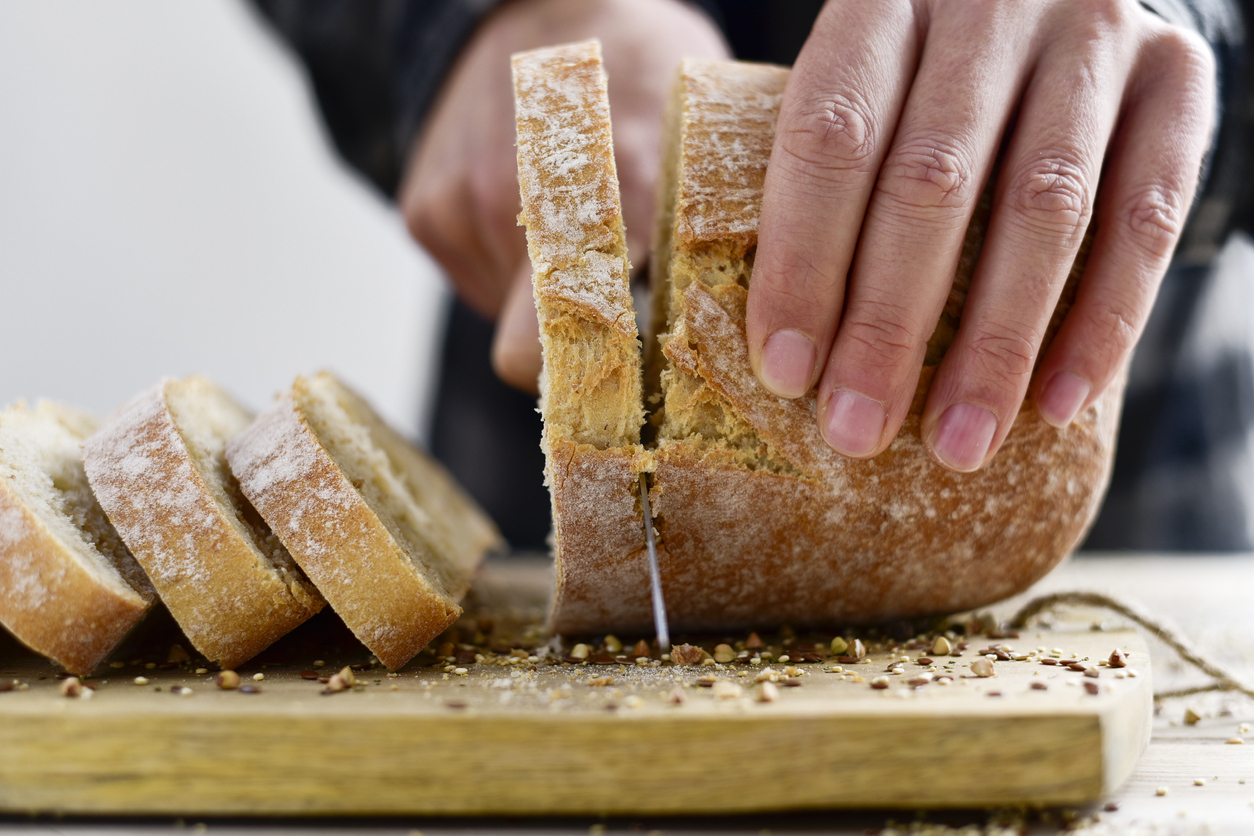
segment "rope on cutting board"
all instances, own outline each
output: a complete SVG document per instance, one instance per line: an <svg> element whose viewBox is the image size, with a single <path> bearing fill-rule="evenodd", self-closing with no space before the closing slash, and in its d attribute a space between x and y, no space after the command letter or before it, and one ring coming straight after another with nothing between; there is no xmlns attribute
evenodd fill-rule
<svg viewBox="0 0 1254 836"><path fill-rule="evenodd" d="M1208 692L1238 692L1254 699L1254 689L1242 683L1228 671L1193 647L1189 641L1178 632L1164 625L1134 605L1101 593L1086 591L1063 591L1036 597L1019 609L1009 622L1011 629L1024 629L1028 620L1044 611L1060 606L1081 606L1096 607L1112 611L1135 623L1172 649L1186 662L1214 679L1211 684L1155 693L1154 698L1158 700Z"/></svg>

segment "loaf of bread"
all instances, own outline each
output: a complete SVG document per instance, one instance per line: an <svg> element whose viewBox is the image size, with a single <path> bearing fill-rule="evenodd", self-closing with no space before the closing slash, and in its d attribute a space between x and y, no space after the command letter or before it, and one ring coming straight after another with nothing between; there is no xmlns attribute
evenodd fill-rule
<svg viewBox="0 0 1254 836"><path fill-rule="evenodd" d="M653 329L644 396L657 437L646 449L629 436L572 455L551 441L555 423L585 401L588 368L611 380L610 355L594 346L564 352L569 333L596 340L587 312L618 311L625 284L593 303L585 298L601 289L586 259L561 284L581 291L577 323L545 315L554 252L563 239L580 252L606 227L601 196L615 188L612 158L589 147L592 122L608 137L608 107L573 79L601 77L592 46L580 43L515 59L521 192L540 308L546 386L543 405L558 568L551 627L560 632L649 629L651 609L635 474L647 471L668 615L678 629L716 629L765 624L828 624L916 617L978 607L1014 594L1045 574L1074 548L1095 515L1109 475L1123 387L1115 386L1064 430L1052 428L1025 404L998 455L978 473L957 474L937 466L925 452L918 427L930 381L956 331L988 217L987 199L972 222L948 304L931 340L910 415L891 448L870 461L847 460L826 446L816 427L814 394L798 400L777 399L759 384L749 365L743 317L764 179L787 70L773 66L690 60L680 68L670 109L653 262ZM581 205L581 193L564 185L577 174L581 183L598 183L598 200ZM1047 338L1071 304L1079 271L1077 262ZM632 375L637 367L628 361L615 368ZM617 416L632 415L625 395ZM625 326L632 320L623 312L612 321Z"/></svg>
<svg viewBox="0 0 1254 836"><path fill-rule="evenodd" d="M81 448L84 439L95 430L95 420L86 414L43 401L32 409L21 403L0 413L0 622L23 643L77 675L89 674L139 621L156 597L143 571L126 548L93 495L84 472Z"/></svg>
<svg viewBox="0 0 1254 836"><path fill-rule="evenodd" d="M227 669L242 664L320 610L325 603L242 493L225 460L226 442L251 424L252 416L229 395L202 377L162 381L113 414L84 445L85 470L96 496L192 645L208 659Z"/></svg>
<svg viewBox="0 0 1254 836"><path fill-rule="evenodd" d="M495 527L444 471L384 423L367 403L327 372L309 378L301 377L273 405L227 445L226 455L244 493L316 587L356 636L390 669L398 669L461 614L460 600L468 590L476 568L484 553L503 545Z"/></svg>

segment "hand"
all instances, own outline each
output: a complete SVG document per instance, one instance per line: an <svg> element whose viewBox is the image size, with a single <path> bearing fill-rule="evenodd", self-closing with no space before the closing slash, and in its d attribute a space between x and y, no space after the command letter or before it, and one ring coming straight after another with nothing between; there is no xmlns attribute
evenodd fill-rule
<svg viewBox="0 0 1254 836"><path fill-rule="evenodd" d="M729 52L717 28L701 13L677 0L514 0L487 18L462 52L411 154L410 168L397 198L412 235L444 266L460 296L480 314L497 320L492 359L497 374L509 384L535 392L541 365L540 346L524 232L517 224L520 202L517 177L510 55L516 51L600 37L608 77L617 169L620 181L630 258L637 266L645 264L655 199L654 188L660 162L662 119L675 68L683 56L726 58Z"/></svg>
<svg viewBox="0 0 1254 836"><path fill-rule="evenodd" d="M932 458L950 470L972 472L988 462L1009 431L1031 382L1036 410L1050 425L1065 426L1111 384L1142 330L1192 200L1214 108L1213 58L1201 38L1168 25L1132 0L984 0L887 0L873 3L829 1L821 13L787 84L766 184L746 321L751 360L763 385L783 397L798 397L818 384L818 421L828 444L848 457L869 458L887 449L908 413L929 338L947 298L967 226L1004 140L1005 150L993 192L993 212L958 332L931 385L920 432ZM1076 301L1047 353L1037 362L1042 337L1087 227L1095 215L1095 237Z"/></svg>

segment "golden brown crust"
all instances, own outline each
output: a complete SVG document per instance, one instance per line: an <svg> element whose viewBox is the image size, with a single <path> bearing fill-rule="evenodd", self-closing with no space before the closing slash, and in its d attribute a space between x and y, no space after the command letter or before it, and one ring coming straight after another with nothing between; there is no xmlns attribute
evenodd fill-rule
<svg viewBox="0 0 1254 836"><path fill-rule="evenodd" d="M324 603L314 588L298 573L284 577L233 519L236 510L223 507L205 480L167 401L175 381L163 381L115 413L85 445L85 466L94 491L125 542L149 575L161 598L197 651L226 669L242 664L319 611Z"/></svg>
<svg viewBox="0 0 1254 836"><path fill-rule="evenodd" d="M15 472L5 472L8 462L0 460L0 591L0 623L28 647L60 664L71 673L85 676L98 666L146 612L156 596L138 568L134 568L135 587L121 577L89 567L76 552L84 546L66 543L34 509ZM65 428L69 443L77 447L84 435ZM30 412L21 404L0 418L1 422L15 411ZM124 549L115 534L104 533L115 540L117 549Z"/></svg>
<svg viewBox="0 0 1254 836"><path fill-rule="evenodd" d="M306 574L355 635L391 670L401 667L463 612L455 599L423 572L322 443L301 406L305 380L299 377L291 392L282 394L273 406L228 445L227 456L246 496L263 516Z"/></svg>
<svg viewBox="0 0 1254 836"><path fill-rule="evenodd" d="M828 623L918 616L976 607L1017 593L1048 571L1076 545L1094 516L1109 475L1122 392L1116 385L1064 431L1049 427L1026 405L992 463L974 474L953 474L932 462L919 437L919 419L935 369L954 335L983 235L988 207L984 202L969 232L945 314L932 339L909 417L890 449L869 462L846 459L826 446L816 428L814 395L793 401L777 398L761 387L750 367L744 333L744 307L756 238L762 183L787 70L759 65L689 61L682 68L671 126L679 150L670 153L663 193L669 196L654 256L655 290L666 298L654 308L665 364L656 374L664 395L656 449L576 468L555 466L566 478L554 491L555 529L563 533L553 622L569 630L647 630L652 623L647 574L640 556L639 516L628 462L651 474L651 493L668 613L677 629L714 629L769 623ZM1055 327L1074 292L1078 265L1053 320Z"/></svg>

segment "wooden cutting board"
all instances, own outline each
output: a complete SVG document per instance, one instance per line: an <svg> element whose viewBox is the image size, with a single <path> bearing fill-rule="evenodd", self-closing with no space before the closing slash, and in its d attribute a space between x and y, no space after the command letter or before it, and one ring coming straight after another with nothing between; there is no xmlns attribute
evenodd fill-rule
<svg viewBox="0 0 1254 836"><path fill-rule="evenodd" d="M1016 638L970 637L961 655L918 664L926 649L890 649L901 642L867 640L872 653L860 663L783 661L783 637L765 635L776 658L694 668L616 662L598 654L598 664L562 662L536 653L549 576L543 564L495 563L482 577L459 636L493 644L482 662L434 663L429 652L393 677L380 667L356 672L357 688L324 695L325 684L301 678L302 669L326 675L342 664L369 659L341 627L326 619L306 625L240 672L257 693L219 690L192 662L162 670L168 637L96 675L91 699L65 698L52 666L31 657L0 656L0 683L17 683L0 697L0 810L10 812L222 814L605 814L718 813L828 807L960 807L1025 804L1077 804L1098 799L1126 780L1149 739L1152 708L1148 651L1135 632L1091 629L1091 619L1030 629ZM1040 661L1053 654L1098 663L1118 647L1129 653L1129 669L1097 668L1097 678ZM993 678L974 677L968 664L992 644L1032 658L997 662ZM776 673L777 700L762 703L758 678L767 667ZM925 670L935 678L926 685L909 684ZM904 655L909 659L896 674L885 669ZM794 648L829 634L792 639ZM888 688L872 688L876 677L886 677Z"/></svg>

